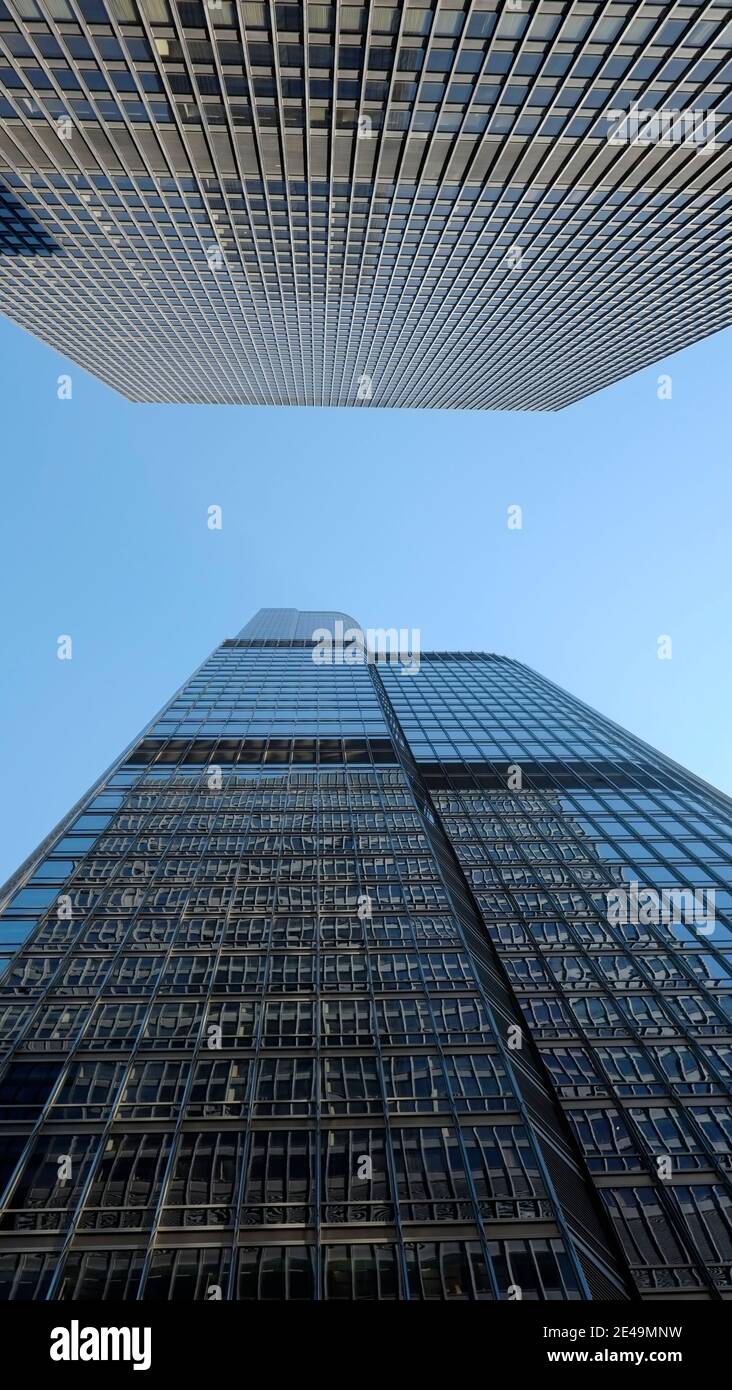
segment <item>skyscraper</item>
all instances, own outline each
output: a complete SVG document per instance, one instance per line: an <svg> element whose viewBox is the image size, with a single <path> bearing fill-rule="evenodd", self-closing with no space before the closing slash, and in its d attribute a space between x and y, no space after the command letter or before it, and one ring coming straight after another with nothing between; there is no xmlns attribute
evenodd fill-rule
<svg viewBox="0 0 732 1390"><path fill-rule="evenodd" d="M346 614L261 610L234 640L224 641L5 886L0 926L6 957L0 982L0 1118L6 1137L0 1173L0 1288L7 1299L536 1299L729 1298L732 1293L730 1198L732 1043L732 805L728 799L519 663L490 654L406 651L386 633L363 634Z"/></svg>
<svg viewBox="0 0 732 1390"><path fill-rule="evenodd" d="M388 0L373 5L204 0L0 0L0 310L133 400L555 410L730 323L732 310L728 221L730 201L730 15L725 3L619 0Z"/></svg>

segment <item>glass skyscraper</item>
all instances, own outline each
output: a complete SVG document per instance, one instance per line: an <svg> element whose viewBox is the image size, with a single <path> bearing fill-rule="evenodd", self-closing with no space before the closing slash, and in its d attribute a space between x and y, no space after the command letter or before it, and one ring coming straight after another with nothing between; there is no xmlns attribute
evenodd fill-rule
<svg viewBox="0 0 732 1390"><path fill-rule="evenodd" d="M732 1295L730 1148L732 1137L732 802L515 660L471 652L413 653L410 662L378 643L320 646L319 630L348 635L356 626L346 614L261 610L234 640L224 641L5 886L0 917L0 1119L5 1135L0 1172L0 1290L4 1299L445 1300L729 1299Z"/></svg>
<svg viewBox="0 0 732 1390"><path fill-rule="evenodd" d="M199 0L0 0L0 310L134 401L556 410L732 322L732 262L729 249L732 22L726 0L379 0L372 4Z"/></svg>

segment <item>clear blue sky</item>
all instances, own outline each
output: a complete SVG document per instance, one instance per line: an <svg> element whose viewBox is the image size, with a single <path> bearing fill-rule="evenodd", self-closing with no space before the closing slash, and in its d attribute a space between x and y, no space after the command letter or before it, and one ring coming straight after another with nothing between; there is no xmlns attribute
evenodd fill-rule
<svg viewBox="0 0 732 1390"><path fill-rule="evenodd" d="M259 606L337 607L369 626L420 628L422 648L492 650L520 658L727 792L732 792L732 623L732 475L729 440L730 336L720 334L558 414L133 406L6 320L0 319L3 430L1 739L0 882L11 872L219 641L235 633ZM57 400L57 377L67 371L73 378L73 400ZM672 373L673 400L657 399L657 376ZM57 660L58 635L73 636L73 660ZM507 507L523 507L523 530L507 529ZM223 507L223 530L207 529L207 508ZM659 635L673 638L672 660L657 659Z"/></svg>

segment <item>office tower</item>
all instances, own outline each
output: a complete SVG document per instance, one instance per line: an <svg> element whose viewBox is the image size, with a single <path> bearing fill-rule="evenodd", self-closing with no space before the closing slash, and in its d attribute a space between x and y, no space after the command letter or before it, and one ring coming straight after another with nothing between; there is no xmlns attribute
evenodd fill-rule
<svg viewBox="0 0 732 1390"><path fill-rule="evenodd" d="M387 633L363 636L346 614L261 610L235 639L223 642L5 887L0 929L8 958L0 982L0 1116L6 1136L0 1178L0 1286L6 1298L552 1300L730 1297L731 977L730 801L516 661L482 653L398 654Z"/></svg>
<svg viewBox="0 0 732 1390"><path fill-rule="evenodd" d="M551 410L559 408L729 324L732 317L729 240L730 18L727 4L561 0L433 0L365 5L204 0L0 0L0 185L9 201L0 211L0 310L133 400Z"/></svg>

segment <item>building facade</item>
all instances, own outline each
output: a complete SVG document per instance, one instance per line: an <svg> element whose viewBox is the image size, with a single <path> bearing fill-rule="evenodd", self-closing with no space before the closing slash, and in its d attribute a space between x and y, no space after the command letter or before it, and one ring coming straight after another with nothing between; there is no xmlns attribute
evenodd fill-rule
<svg viewBox="0 0 732 1390"><path fill-rule="evenodd" d="M387 0L371 5L205 0L0 0L0 310L132 400L555 410L729 324L732 314L729 238L731 21L726 0L600 0Z"/></svg>
<svg viewBox="0 0 732 1390"><path fill-rule="evenodd" d="M361 632L347 615L262 609L236 639L224 641L6 885L0 900L0 1124L0 1296L10 1299L442 1300L721 1299L732 1297L730 1146L732 1139L732 806L728 799L517 662L487 653L425 653L407 663L366 643L318 651L318 631Z"/></svg>

